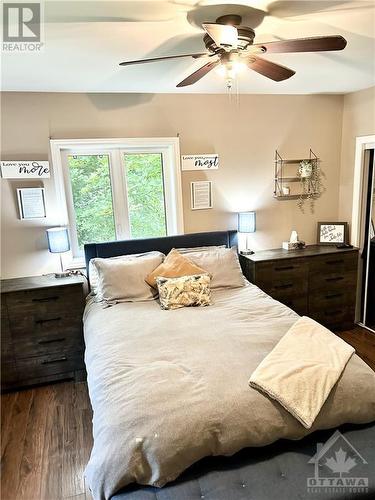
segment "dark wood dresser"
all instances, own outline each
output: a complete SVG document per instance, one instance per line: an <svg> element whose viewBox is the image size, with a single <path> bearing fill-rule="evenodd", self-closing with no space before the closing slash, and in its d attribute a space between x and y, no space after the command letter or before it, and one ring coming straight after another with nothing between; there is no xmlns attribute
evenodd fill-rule
<svg viewBox="0 0 375 500"><path fill-rule="evenodd" d="M83 350L84 350L82 319L84 304L83 277L56 278L52 275L1 280L1 390L13 389L41 383L46 383L67 378L81 378L84 374Z"/></svg>
<svg viewBox="0 0 375 500"><path fill-rule="evenodd" d="M240 255L240 262L244 274L249 281L258 286L268 294L291 308L301 315L307 315L331 329L337 330L350 328L354 325L357 281L358 249L337 249L336 247L312 245L300 250L287 250L279 249L260 251L248 256Z"/></svg>

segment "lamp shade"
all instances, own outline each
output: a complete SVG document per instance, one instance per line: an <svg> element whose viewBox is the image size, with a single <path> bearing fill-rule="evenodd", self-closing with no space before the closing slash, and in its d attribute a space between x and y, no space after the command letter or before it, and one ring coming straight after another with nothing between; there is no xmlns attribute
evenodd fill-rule
<svg viewBox="0 0 375 500"><path fill-rule="evenodd" d="M68 231L67 227L56 227L58 228L53 228L46 230L48 242L49 251L52 253L61 253L66 252L70 250L70 245Z"/></svg>
<svg viewBox="0 0 375 500"><path fill-rule="evenodd" d="M238 232L243 233L254 233L256 230L256 213L254 212L240 212L242 213L238 213Z"/></svg>

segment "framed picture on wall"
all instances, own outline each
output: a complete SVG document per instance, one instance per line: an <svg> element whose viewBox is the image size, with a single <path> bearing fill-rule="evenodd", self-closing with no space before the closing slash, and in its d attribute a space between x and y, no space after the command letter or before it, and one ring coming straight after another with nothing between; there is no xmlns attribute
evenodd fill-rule
<svg viewBox="0 0 375 500"><path fill-rule="evenodd" d="M18 188L17 191L17 195L19 210L20 218L21 220L28 219L36 219L45 218L46 216L45 192L44 188Z"/></svg>
<svg viewBox="0 0 375 500"><path fill-rule="evenodd" d="M348 222L318 222L317 237L317 243L320 245L333 245L344 244L348 243Z"/></svg>
<svg viewBox="0 0 375 500"><path fill-rule="evenodd" d="M193 210L212 209L212 181L196 181L191 183L191 209Z"/></svg>

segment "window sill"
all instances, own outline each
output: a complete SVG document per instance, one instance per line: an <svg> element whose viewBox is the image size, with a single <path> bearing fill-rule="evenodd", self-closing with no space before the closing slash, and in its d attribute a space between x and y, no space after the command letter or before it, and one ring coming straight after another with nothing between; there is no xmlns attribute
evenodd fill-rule
<svg viewBox="0 0 375 500"><path fill-rule="evenodd" d="M85 269L86 266L84 257L77 257L75 258L74 258L69 262L65 266L67 270L74 270Z"/></svg>

